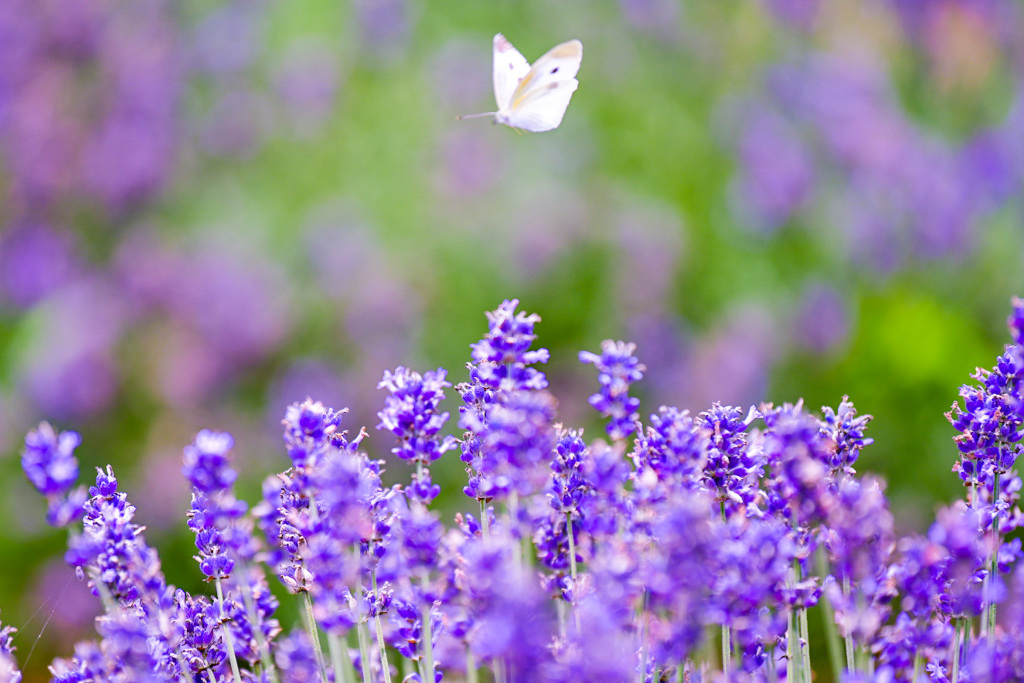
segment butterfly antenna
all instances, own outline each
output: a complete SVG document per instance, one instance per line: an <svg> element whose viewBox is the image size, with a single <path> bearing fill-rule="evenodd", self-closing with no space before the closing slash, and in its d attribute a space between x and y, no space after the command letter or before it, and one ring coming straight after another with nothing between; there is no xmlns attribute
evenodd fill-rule
<svg viewBox="0 0 1024 683"><path fill-rule="evenodd" d="M495 116L497 112L488 112L484 113L466 115L462 115L456 116L456 120L472 119L491 116Z"/></svg>

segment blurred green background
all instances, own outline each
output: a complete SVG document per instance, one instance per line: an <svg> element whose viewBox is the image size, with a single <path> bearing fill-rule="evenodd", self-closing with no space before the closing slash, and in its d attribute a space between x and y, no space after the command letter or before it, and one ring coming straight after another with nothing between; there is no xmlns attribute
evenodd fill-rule
<svg viewBox="0 0 1024 683"><path fill-rule="evenodd" d="M700 412L716 401L741 405L803 400L814 411L849 395L860 412L875 415L859 469L885 474L901 530L924 530L937 504L960 496L947 411L976 365L991 366L1005 341L1010 296L1024 292L1021 185L1024 174L1024 6L1016 0L514 1L419 2L399 0L317 1L9 0L0 9L0 502L6 522L0 532L0 617L22 630L14 642L29 681L88 632L97 606L60 560L65 535L44 525L44 503L20 473L19 452L25 431L43 418L83 434L82 473L111 462L175 585L199 587L184 515L190 497L179 471L181 450L203 426L233 432L244 496L255 502L263 476L286 467L279 426L286 405L309 396L351 411L350 430L369 429L368 449L385 458L392 443L373 429L384 395L375 388L385 368L446 369L452 382L464 381L469 345L487 331L484 313L510 297L544 318L538 328L562 422L601 432L585 401L597 380L575 355L609 337L635 341L649 374L638 390L645 415L668 403ZM576 37L585 45L579 85L560 129L531 135L456 115L492 110L491 39L502 31L531 62L556 43ZM462 465L454 458L435 472L445 516L465 508ZM409 476L393 463L392 481Z"/></svg>

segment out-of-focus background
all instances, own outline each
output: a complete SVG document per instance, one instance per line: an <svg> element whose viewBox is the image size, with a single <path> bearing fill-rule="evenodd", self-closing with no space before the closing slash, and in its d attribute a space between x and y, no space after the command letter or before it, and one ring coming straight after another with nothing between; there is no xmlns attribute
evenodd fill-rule
<svg viewBox="0 0 1024 683"><path fill-rule="evenodd" d="M66 535L44 526L44 504L20 473L19 452L25 430L43 419L82 433L82 477L111 462L173 584L200 587L184 516L190 498L180 471L181 448L204 426L233 432L242 492L254 502L263 476L286 467L279 426L286 405L309 396L350 410L350 429L368 428L367 448L384 458L393 443L373 429L384 394L375 388L384 370L402 364L421 370L446 367L453 382L464 381L470 344L487 330L483 313L510 297L542 316L539 343L552 351L548 372L563 422L601 432L585 401L597 379L575 356L608 337L634 341L649 373L638 389L645 415L666 402L700 412L716 401L743 405L804 399L813 410L849 395L860 411L876 415L859 468L885 474L902 530L925 529L937 502L959 497L952 431L943 416L976 365L991 366L1005 341L1010 295L1023 294L1024 6L1017 0L516 1L435 3L394 0L231 0L5 0L0 9L0 618L22 629L15 641L29 680L39 680L51 658L88 633L98 605L60 560ZM492 110L491 39L502 31L531 62L558 42L578 37L585 47L579 86L559 130L524 135L484 120L456 121L455 115ZM465 507L462 467L454 454L436 472L444 515ZM393 481L408 476L393 463Z"/></svg>

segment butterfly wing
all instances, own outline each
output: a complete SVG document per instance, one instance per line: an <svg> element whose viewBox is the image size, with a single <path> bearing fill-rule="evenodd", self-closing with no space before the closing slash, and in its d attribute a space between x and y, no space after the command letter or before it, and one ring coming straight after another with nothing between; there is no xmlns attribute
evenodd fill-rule
<svg viewBox="0 0 1024 683"><path fill-rule="evenodd" d="M521 81L530 71L530 66L525 58L501 33L494 35L493 44L493 83L496 102L499 111L508 110L511 106L513 94Z"/></svg>
<svg viewBox="0 0 1024 683"><path fill-rule="evenodd" d="M572 95L579 85L575 77L579 70L582 58L582 45L580 41L574 40L555 46L539 59L519 82L512 94L509 110L497 120L510 126L534 132L543 132L557 127L561 122Z"/></svg>

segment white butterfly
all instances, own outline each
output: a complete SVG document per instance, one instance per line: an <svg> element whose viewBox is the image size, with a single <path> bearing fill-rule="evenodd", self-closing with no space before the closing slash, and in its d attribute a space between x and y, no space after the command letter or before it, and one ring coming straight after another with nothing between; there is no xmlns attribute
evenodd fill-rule
<svg viewBox="0 0 1024 683"><path fill-rule="evenodd" d="M496 123L533 132L541 132L551 130L559 126L572 96L579 84L575 77L579 70L582 58L582 43L578 40L567 41L552 48L531 66L523 56L501 33L494 35L493 82L498 111L457 117L461 119L494 115Z"/></svg>

